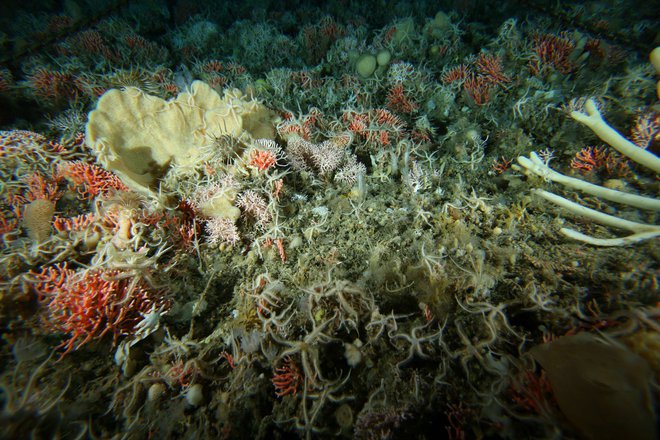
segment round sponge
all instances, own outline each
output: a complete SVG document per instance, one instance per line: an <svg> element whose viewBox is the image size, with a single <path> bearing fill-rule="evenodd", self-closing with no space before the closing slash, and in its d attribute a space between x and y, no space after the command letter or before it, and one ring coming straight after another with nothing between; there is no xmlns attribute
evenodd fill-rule
<svg viewBox="0 0 660 440"><path fill-rule="evenodd" d="M371 54L364 54L357 59L356 65L356 69L358 73L361 77L366 78L370 77L375 71L377 67L377 60L375 56Z"/></svg>

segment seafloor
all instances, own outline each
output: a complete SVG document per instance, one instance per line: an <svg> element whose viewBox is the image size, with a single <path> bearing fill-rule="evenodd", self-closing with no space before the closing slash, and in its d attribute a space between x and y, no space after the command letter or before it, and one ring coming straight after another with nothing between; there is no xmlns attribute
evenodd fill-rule
<svg viewBox="0 0 660 440"><path fill-rule="evenodd" d="M326 438L389 439L539 438L656 439L656 401L660 374L658 213L660 125L657 87L660 44L658 2L608 1L298 1L24 1L0 4L0 359L0 437L9 439Z"/></svg>

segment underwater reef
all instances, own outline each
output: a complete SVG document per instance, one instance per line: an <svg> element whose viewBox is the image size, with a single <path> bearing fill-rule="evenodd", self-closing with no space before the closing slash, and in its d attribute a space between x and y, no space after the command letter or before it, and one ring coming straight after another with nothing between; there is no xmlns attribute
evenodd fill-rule
<svg viewBox="0 0 660 440"><path fill-rule="evenodd" d="M653 5L619 0L571 2L515 1L329 1L64 1L22 1L0 5L0 350L0 438L127 439L158 438L286 439L291 438L414 439L656 439L660 373L659 202L660 184L660 20Z"/></svg>

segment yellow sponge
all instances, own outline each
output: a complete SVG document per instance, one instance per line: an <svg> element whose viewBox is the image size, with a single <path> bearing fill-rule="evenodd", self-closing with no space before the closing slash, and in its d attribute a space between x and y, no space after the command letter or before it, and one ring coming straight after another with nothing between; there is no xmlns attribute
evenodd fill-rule
<svg viewBox="0 0 660 440"><path fill-rule="evenodd" d="M86 131L86 145L95 153L99 162L107 169L116 173L129 188L142 193L153 194L158 182L172 166L193 167L199 160L201 149L212 144L215 137L227 135L247 141L256 138L274 138L273 113L257 101L247 98L238 89L226 90L222 97L204 82L195 81L187 91L170 100L166 100L146 94L137 88L130 87L120 90L114 89L107 92L100 98L95 109L90 113Z"/></svg>

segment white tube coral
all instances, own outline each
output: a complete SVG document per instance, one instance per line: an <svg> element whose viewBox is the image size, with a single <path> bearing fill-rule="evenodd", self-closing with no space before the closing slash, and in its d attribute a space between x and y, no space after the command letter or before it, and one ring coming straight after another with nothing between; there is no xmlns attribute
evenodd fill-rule
<svg viewBox="0 0 660 440"><path fill-rule="evenodd" d="M568 228L561 228L560 232L567 237L590 244L600 246L621 246L646 240L660 236L660 226L630 221L589 208L547 191L537 189L533 192L545 199L579 216L585 217L602 224L634 232L630 236L605 239L593 237ZM648 210L660 211L660 201L655 198L637 195L610 189L589 183L582 180L566 176L552 169L539 158L537 154L532 152L529 158L522 156L517 158L519 165L515 168L528 174L534 174L543 178L613 202ZM660 172L660 160L655 155L636 146L617 132L604 121L592 100L588 100L585 106L588 114L574 111L570 116L591 128L598 136L627 157L651 169L656 172Z"/></svg>
<svg viewBox="0 0 660 440"><path fill-rule="evenodd" d="M608 124L603 118L594 101L590 99L585 102L586 113L575 111L571 111L571 117L590 128L599 138L624 155L634 161L648 168L652 169L655 173L660 173L660 159L652 153L640 148L620 134Z"/></svg>

